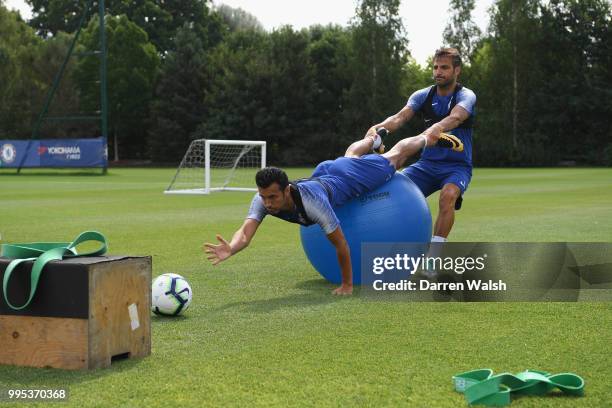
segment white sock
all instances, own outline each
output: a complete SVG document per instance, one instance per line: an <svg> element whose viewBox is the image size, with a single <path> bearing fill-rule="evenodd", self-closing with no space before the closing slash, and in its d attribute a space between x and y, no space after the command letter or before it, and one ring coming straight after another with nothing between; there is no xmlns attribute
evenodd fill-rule
<svg viewBox="0 0 612 408"><path fill-rule="evenodd" d="M434 245L431 245L427 254L428 257L438 257L441 255L442 251L443 245L447 240L446 238L434 235L431 239L431 243Z"/></svg>
<svg viewBox="0 0 612 408"><path fill-rule="evenodd" d="M374 142L372 148L375 150L379 148L382 142L382 141L381 137L377 134L375 136Z"/></svg>

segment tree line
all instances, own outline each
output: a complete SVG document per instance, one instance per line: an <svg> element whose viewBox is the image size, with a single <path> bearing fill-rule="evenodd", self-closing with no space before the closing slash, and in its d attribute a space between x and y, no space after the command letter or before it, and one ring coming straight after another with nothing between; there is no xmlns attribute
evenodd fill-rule
<svg viewBox="0 0 612 408"><path fill-rule="evenodd" d="M108 50L109 144L111 159L136 159L177 164L191 141L198 138L267 140L269 162L281 165L308 165L340 155L351 141L363 135L369 126L400 110L412 92L432 84L430 66L419 65L410 55L410 44L398 13L400 0L360 0L349 26L317 25L299 30L286 26L267 32L252 14L226 6L212 7L208 1L108 0L105 21ZM569 164L612 165L612 8L608 0L496 0L489 11L489 28L483 33L473 22L474 0L450 0L443 45L459 47L465 63L459 80L478 95L473 161L480 166L521 166ZM0 2L0 79L0 138L31 138L32 129L73 38L85 3L71 0L29 0L34 16L27 22ZM50 109L49 116L99 114L99 58L87 51L98 49L99 27L97 15L91 15L82 31ZM39 135L46 138L95 136L101 134L97 123L46 121ZM418 118L393 135L389 143L424 130Z"/></svg>

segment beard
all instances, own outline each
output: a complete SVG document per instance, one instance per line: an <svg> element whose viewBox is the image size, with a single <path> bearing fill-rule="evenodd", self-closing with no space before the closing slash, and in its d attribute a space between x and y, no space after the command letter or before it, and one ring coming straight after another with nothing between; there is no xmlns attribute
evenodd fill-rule
<svg viewBox="0 0 612 408"><path fill-rule="evenodd" d="M454 83L455 79L453 78L446 79L444 78L434 78L435 81L438 86L442 88L446 88L450 86Z"/></svg>

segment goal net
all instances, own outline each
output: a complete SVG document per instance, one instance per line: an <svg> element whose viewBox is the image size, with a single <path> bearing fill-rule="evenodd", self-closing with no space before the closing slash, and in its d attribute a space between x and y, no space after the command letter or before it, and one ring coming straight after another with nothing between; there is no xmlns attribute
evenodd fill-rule
<svg viewBox="0 0 612 408"><path fill-rule="evenodd" d="M222 140L199 139L192 142L180 164L172 181L166 190L165 194L208 194L215 191L257 191L255 184L255 175L258 170L266 166L266 141Z"/></svg>

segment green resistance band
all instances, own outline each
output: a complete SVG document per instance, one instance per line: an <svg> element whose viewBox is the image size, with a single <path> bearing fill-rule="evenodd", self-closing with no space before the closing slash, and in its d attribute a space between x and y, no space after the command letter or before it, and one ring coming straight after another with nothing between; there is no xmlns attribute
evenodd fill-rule
<svg viewBox="0 0 612 408"><path fill-rule="evenodd" d="M508 373L493 375L492 369L479 369L458 374L452 377L456 391L464 394L469 405L505 406L511 403L511 394L518 395L543 395L556 388L569 395L584 396L584 380L578 375L571 373L563 373L552 375L548 372L535 370L526 370L515 375Z"/></svg>
<svg viewBox="0 0 612 408"><path fill-rule="evenodd" d="M31 302L37 289L38 283L43 269L46 264L51 261L80 256L96 256L103 255L107 250L106 238L101 233L94 231L85 231L78 236L73 242L44 242L20 244L1 244L1 255L8 258L13 258L6 269L3 280L3 289L4 299L9 307L15 310L20 310L26 308ZM30 293L29 298L26 303L21 306L15 306L9 302L8 295L8 286L9 280L15 268L20 264L27 261L35 261L30 274L31 280ZM76 246L88 241L96 241L102 244L97 250L84 253L77 253Z"/></svg>

